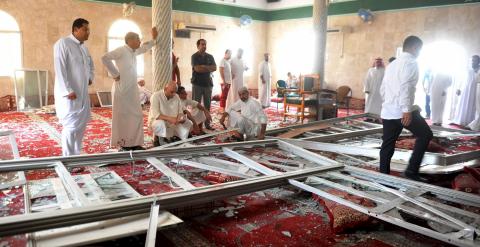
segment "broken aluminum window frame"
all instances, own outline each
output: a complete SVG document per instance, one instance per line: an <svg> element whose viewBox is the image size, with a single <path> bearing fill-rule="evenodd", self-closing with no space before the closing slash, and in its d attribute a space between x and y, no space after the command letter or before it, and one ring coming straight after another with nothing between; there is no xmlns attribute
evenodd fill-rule
<svg viewBox="0 0 480 247"><path fill-rule="evenodd" d="M146 213L150 212L152 203L156 200L162 206L161 210L166 210L214 201L228 197L262 190L287 185L288 179L298 179L307 177L310 175L333 170L342 169L341 165L335 166L327 166L296 171L286 173L275 176L264 176L214 185L199 187L189 190L184 190L169 192L158 195L153 195L111 202L97 205L87 206L79 208L72 208L50 212L41 212L28 215L19 215L0 218L0 236L6 236L44 230L52 228L63 227L103 220Z"/></svg>
<svg viewBox="0 0 480 247"><path fill-rule="evenodd" d="M96 93L101 107L112 107L113 101L113 99L112 92L108 91L97 91Z"/></svg>
<svg viewBox="0 0 480 247"><path fill-rule="evenodd" d="M460 246L478 246L480 240L476 239L476 234L480 233L480 230L469 225L437 209L411 198L400 192L392 190L386 190L385 187L377 183L376 186L382 188L388 192L393 193L401 199L420 205L425 209L439 217L427 217L430 219L442 224L445 224L459 231L451 234L445 234L405 221L399 219L386 214L374 212L370 209L318 189L307 184L293 179L289 179L290 184L299 188L349 207L358 211L382 220L396 225L422 234L448 243L453 243ZM230 157L236 159L249 167L253 168L266 175L277 175L282 173L267 168L256 162L228 148L224 148L224 152ZM347 188L345 187L341 190L367 198L372 199L373 197L353 188ZM401 208L419 217L425 217L422 213L409 207L405 207ZM317 155L324 162L327 158ZM397 178L389 176L391 180L396 180ZM382 201L386 204L390 201ZM335 161L331 160L331 163L336 163ZM338 189L338 186L332 186ZM420 194L426 193L426 190ZM480 202L476 206L480 206ZM370 172L366 170L364 172ZM311 178L311 175L307 180ZM478 196L478 202L480 199Z"/></svg>
<svg viewBox="0 0 480 247"><path fill-rule="evenodd" d="M340 165L336 165L337 162L330 160L312 152L300 149L296 150L292 148L291 144L287 145L281 141L277 141L279 147L284 150L286 149L298 155L306 156L308 160L314 160L316 164L320 166L319 168L312 168L305 170L301 170L293 172L283 173L277 172L263 166L243 155L233 150L234 148L251 146L255 143L266 143L263 141L256 141L258 142L240 143L244 145L230 145L230 149L224 145L217 145L215 148L217 152L220 148L229 156L241 161L243 163L256 170L269 175L266 176L234 182L222 184L215 186L205 186L211 188L215 188L216 191L235 183L239 186L243 186L245 184L250 184L250 189L256 191L268 188L268 186L259 184L258 180L261 179L269 181L273 177L280 177L288 175L301 173L304 175L309 176L313 174L317 175L328 174L330 169L334 169L338 172L344 166ZM53 218L59 219L63 216L68 216L73 218L68 222L63 221L57 222L55 220L55 224L73 224L81 220L87 220L84 214L82 218L82 212L87 214L92 212L86 211L82 211L82 209L88 208L92 209L93 205L88 207L76 208L73 213L68 209L57 212L57 215L47 217L42 213L38 213L31 215L34 219L33 220L36 224L32 225L30 219L25 220L23 216L11 216L16 218L15 222L10 221L8 225L10 230L15 227L16 222L22 222L23 217L23 227L46 227L39 224L39 218L45 220ZM444 238L441 238L430 231L424 231L425 229L415 225L411 226L411 224L401 225L402 226L444 241L452 241L455 243L467 246L469 245L462 242L458 242L458 236L448 236ZM137 204L133 205L129 204L129 212L124 212L121 210L115 210L109 213L114 215L113 217L120 217L127 213L130 214L141 213L150 210L152 201L149 201L149 203L141 208L136 208ZM178 207L180 205L186 206L186 205L198 203L210 198L205 198L205 195L199 195L198 193L194 193L184 197L187 202L181 201L174 203L170 202ZM284 185L287 179L289 183L306 190L319 194L324 193L317 189L304 183L294 180L295 177L283 177L283 183ZM159 202L167 208L169 207L168 200L160 201L166 197L184 192L197 192L202 190L203 187L189 190L185 190L178 192L172 192L154 196L156 201L159 197ZM98 210L95 219L88 219L91 220L99 220L99 217L111 217L106 210L119 204L113 203L108 203L106 204L102 204L103 208ZM351 167L344 167L344 170L352 172L352 169L358 173L365 173L373 177L374 181L378 181L377 178L380 174L362 169L358 169L356 170ZM241 191L237 188L234 187L235 191L222 190L222 193L215 196L224 197L231 195L236 195L246 193L245 191ZM327 193L327 196L333 196L336 200L338 202L356 209L358 208L358 206L348 204L349 202L343 199L334 196ZM466 198L463 193L449 190L447 191L456 199L461 198L462 194ZM402 181L398 182L399 178L384 175L388 177L387 181L396 181L401 184L413 182ZM137 201L145 198L136 198L117 202L120 203L127 203ZM3 229L6 218L4 219L0 219L0 234L4 234ZM391 222L398 219L390 217L377 217ZM315 173L309 174L303 173L315 170L316 169L320 169L322 170ZM480 206L479 198L476 198L472 204ZM191 148L182 148L175 150L180 151L187 151ZM443 190L433 186L433 188L428 188L432 191L437 190ZM169 149L163 150L163 153L169 154ZM158 157L157 151L150 151L150 153L156 153ZM51 223L48 227L52 227L52 221L47 221ZM65 215L65 210L71 213ZM252 181L257 181L252 184L248 183ZM415 184L418 188L421 185ZM315 161L315 157L320 158ZM324 165L326 164L335 164L333 165ZM445 222L440 220L436 220L440 222ZM276 187L280 185L272 185ZM122 154L115 154L118 156Z"/></svg>
<svg viewBox="0 0 480 247"><path fill-rule="evenodd" d="M375 158L379 158L379 149L355 146L351 146L343 144L327 143L321 143L319 138L304 138L302 139L289 139L285 141L307 148L322 151L337 152L352 155L360 155ZM439 166L448 166L480 159L480 150L472 151L454 154L447 154L426 152L423 160L423 164ZM408 161L411 155L412 151L410 150L396 149L393 158L395 160L399 160ZM310 142L315 139L318 142ZM323 139L330 139L329 136ZM473 163L469 165L475 165Z"/></svg>
<svg viewBox="0 0 480 247"><path fill-rule="evenodd" d="M14 83L16 103L17 107L17 111L28 111L34 109L39 109L47 105L48 105L48 87L49 81L48 70L32 69L26 68L18 69L14 70ZM38 99L39 107L31 107L27 108L25 105L22 109L22 100L20 100L20 96L23 96L24 101L26 105L26 91L27 87L26 76L27 73L34 73L36 78L36 84L38 88ZM19 89L20 85L18 85L21 76L17 76L17 72L23 72L23 90ZM41 73L46 75L42 78L40 75ZM21 91L24 93L20 95ZM44 88L42 87L44 82Z"/></svg>
<svg viewBox="0 0 480 247"><path fill-rule="evenodd" d="M354 115L346 117L340 118L335 118L306 123L307 124L302 124L279 128L267 130L266 133L267 138L272 135L292 130L299 128L303 128L305 127L312 126L324 123L337 123L345 121L349 121L355 119L363 118L369 114L357 114L359 115ZM181 144L199 140L227 133L233 131L238 130L238 128L233 128L235 129L230 129L194 137L167 144L157 147L153 148L153 150L158 150L179 145ZM379 131L377 130L374 132L376 133ZM376 127L378 126L373 126Z"/></svg>

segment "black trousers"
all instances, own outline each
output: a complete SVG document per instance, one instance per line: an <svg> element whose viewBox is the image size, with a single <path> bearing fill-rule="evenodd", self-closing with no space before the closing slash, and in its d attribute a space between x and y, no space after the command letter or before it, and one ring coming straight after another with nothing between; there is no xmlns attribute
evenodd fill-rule
<svg viewBox="0 0 480 247"><path fill-rule="evenodd" d="M418 175L419 168L429 143L433 136L433 134L430 128L417 110L412 113L412 120L409 126L405 127L408 130L416 137L416 139L412 155L411 155L408 166L404 173L411 175ZM382 140L383 140L380 152L380 172L388 174L390 173L390 162L395 150L395 144L404 127L399 119L388 120L386 119L382 119L383 125L383 133Z"/></svg>

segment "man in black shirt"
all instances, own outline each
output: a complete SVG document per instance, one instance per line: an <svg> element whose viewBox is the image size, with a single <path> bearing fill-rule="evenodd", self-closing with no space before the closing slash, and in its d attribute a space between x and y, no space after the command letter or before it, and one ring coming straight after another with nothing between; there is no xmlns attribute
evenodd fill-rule
<svg viewBox="0 0 480 247"><path fill-rule="evenodd" d="M191 56L192 72L192 76L191 80L192 86L192 99L200 103L203 96L204 107L210 112L211 97L213 85L211 74L212 72L216 71L217 67L213 56L205 52L206 50L206 39L200 39L196 42L198 51ZM210 122L205 122L205 128L211 130Z"/></svg>

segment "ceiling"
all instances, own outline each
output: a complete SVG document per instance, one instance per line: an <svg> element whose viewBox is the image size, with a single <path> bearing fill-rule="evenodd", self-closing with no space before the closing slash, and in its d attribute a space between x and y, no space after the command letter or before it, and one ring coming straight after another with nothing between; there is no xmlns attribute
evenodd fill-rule
<svg viewBox="0 0 480 247"><path fill-rule="evenodd" d="M291 8L307 6L313 6L313 0L281 0L277 2L269 3L265 0L197 0L200 1L211 2L216 3L236 6L243 7L265 10L273 10Z"/></svg>

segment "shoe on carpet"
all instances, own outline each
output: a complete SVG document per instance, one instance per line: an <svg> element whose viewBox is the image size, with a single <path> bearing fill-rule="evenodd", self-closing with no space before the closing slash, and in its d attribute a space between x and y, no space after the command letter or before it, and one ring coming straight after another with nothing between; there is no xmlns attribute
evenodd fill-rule
<svg viewBox="0 0 480 247"><path fill-rule="evenodd" d="M153 141L153 147L155 147L160 146L160 142L159 137L155 135Z"/></svg>
<svg viewBox="0 0 480 247"><path fill-rule="evenodd" d="M407 171L406 170L403 174L404 177L409 179L412 180L419 182L427 183L429 182L428 179L426 179L421 177L417 174L411 173Z"/></svg>
<svg viewBox="0 0 480 247"><path fill-rule="evenodd" d="M170 138L170 142L174 142L182 140L178 137L176 136L174 136Z"/></svg>
<svg viewBox="0 0 480 247"><path fill-rule="evenodd" d="M124 152L132 150L132 148L130 147L120 147L118 150L118 152Z"/></svg>
<svg viewBox="0 0 480 247"><path fill-rule="evenodd" d="M132 149L130 150L146 150L144 147L140 146L135 146L130 148Z"/></svg>

